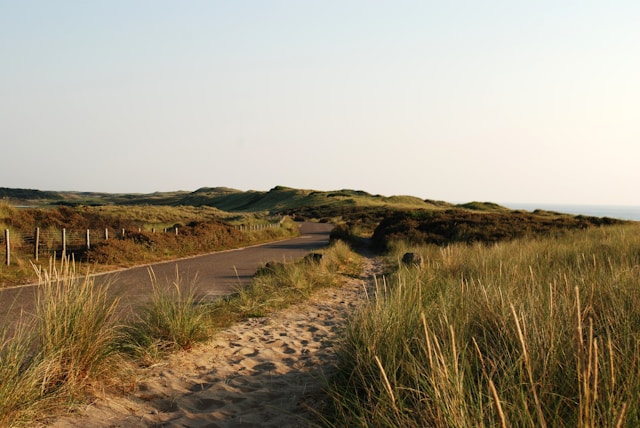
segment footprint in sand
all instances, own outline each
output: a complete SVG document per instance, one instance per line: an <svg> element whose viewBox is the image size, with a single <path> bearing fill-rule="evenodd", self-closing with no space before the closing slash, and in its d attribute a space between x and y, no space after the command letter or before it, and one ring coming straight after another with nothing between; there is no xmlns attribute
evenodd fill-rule
<svg viewBox="0 0 640 428"><path fill-rule="evenodd" d="M249 357L249 358L258 356L259 354L259 350L255 349L251 352L244 354L245 357Z"/></svg>
<svg viewBox="0 0 640 428"><path fill-rule="evenodd" d="M196 401L195 406L197 410L205 413L217 410L224 407L226 405L225 401L208 398L198 398Z"/></svg>
<svg viewBox="0 0 640 428"><path fill-rule="evenodd" d="M179 407L175 400L171 399L162 399L155 403L153 407L156 407L159 412L164 413L173 413L178 411Z"/></svg>
<svg viewBox="0 0 640 428"><path fill-rule="evenodd" d="M274 371L276 368L276 364L272 362L264 362L253 367L253 371L254 370L258 372L270 371Z"/></svg>

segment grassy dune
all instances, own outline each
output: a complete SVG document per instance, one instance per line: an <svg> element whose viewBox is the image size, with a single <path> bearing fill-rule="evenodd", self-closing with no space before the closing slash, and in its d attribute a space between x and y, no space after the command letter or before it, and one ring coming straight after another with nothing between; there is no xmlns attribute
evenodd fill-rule
<svg viewBox="0 0 640 428"><path fill-rule="evenodd" d="M617 426L634 427L640 425L640 302L640 229L637 224L595 228L570 232L561 236L520 239L490 245L457 243L445 246L429 245L414 247L396 241L388 256L391 273L378 281L367 306L352 318L340 350L342 365L332 387L335 416L333 426L445 427L520 426ZM421 254L425 263L420 267L401 266L400 257L409 249Z"/></svg>
<svg viewBox="0 0 640 428"><path fill-rule="evenodd" d="M193 191L160 192L149 194L119 194L80 192L46 192L35 190L0 188L0 198L4 198L16 205L31 205L40 206L47 205L94 206L115 205L126 206L135 205L158 206L210 206L226 212L252 212L269 211L274 212L305 207L313 207L360 206L392 206L399 208L429 209L443 205L453 206L444 202L426 201L412 196L390 196L372 195L366 192L346 189L335 191L320 191L292 188L284 186L277 186L267 191L243 191L225 187L203 188Z"/></svg>

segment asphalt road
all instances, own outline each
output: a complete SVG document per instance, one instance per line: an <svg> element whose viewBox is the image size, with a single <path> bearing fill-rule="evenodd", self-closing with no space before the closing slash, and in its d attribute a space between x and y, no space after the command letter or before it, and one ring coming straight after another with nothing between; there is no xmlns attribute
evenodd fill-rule
<svg viewBox="0 0 640 428"><path fill-rule="evenodd" d="M151 268L160 286L173 283L178 272L180 279L179 285L186 289L193 284L199 296L214 298L235 293L239 288L247 284L259 266L270 261L278 261L282 262L294 260L328 244L332 225L321 223L301 223L300 229L301 235L296 238L233 250L225 251L154 264L108 273L95 275L95 284L108 284L110 292L120 297L124 312L147 301L152 291L152 284L149 271ZM32 285L0 290L0 322L11 323L17 321L21 315L33 313L36 291L37 287Z"/></svg>

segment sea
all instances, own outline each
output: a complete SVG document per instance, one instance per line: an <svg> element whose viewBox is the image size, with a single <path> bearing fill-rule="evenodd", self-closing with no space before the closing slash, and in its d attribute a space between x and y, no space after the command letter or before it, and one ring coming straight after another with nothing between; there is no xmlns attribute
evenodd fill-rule
<svg viewBox="0 0 640 428"><path fill-rule="evenodd" d="M599 205L573 205L536 203L499 203L503 206L512 209L531 211L538 209L576 215L581 215L599 217L606 217L624 220L640 221L640 206Z"/></svg>

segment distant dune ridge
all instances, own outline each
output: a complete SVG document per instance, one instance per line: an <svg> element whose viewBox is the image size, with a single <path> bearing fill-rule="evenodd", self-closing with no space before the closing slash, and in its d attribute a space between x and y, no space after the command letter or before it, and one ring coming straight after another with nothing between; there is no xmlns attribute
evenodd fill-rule
<svg viewBox="0 0 640 428"><path fill-rule="evenodd" d="M321 207L341 205L362 206L384 206L388 205L430 209L456 206L443 201L425 200L412 196L391 196L373 195L364 191L346 189L330 191L321 191L291 188L284 186L276 186L268 191L258 191L252 190L244 191L226 187L203 187L194 191L157 192L146 194L137 194L61 191L56 192L25 189L0 188L0 197L13 204L20 205L36 204L41 205L100 205L104 204L127 205L172 205L211 206L226 211L257 211L287 209L309 206Z"/></svg>
<svg viewBox="0 0 640 428"><path fill-rule="evenodd" d="M0 198L10 205L31 207L69 205L67 206L137 205L213 207L225 212L266 212L298 215L317 218L339 216L346 210L352 212L360 210L368 215L375 213L377 218L387 207L396 210L437 210L464 209L479 212L513 212L524 210L534 212L543 210L561 214L583 215L597 217L608 217L627 220L640 220L640 207L590 206L535 204L503 204L473 201L464 203L454 203L405 195L382 196L378 194L374 195L365 191L347 189L324 191L277 186L267 191L249 190L245 191L223 186L216 187L203 187L193 191L179 191L144 193L117 193L62 191L48 191L0 187Z"/></svg>

